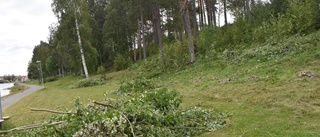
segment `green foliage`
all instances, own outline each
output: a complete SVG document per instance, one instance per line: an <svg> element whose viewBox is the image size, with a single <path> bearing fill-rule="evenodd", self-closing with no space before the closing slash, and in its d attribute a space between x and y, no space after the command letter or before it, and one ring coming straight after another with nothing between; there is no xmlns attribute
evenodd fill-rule
<svg viewBox="0 0 320 137"><path fill-rule="evenodd" d="M164 112L166 112L174 110L178 108L181 102L182 102L180 98L177 98L179 94L176 92L168 91L168 89L164 88L158 88L160 89L156 89L155 92L147 92L146 95L145 99L147 102L151 102L154 107L155 105L156 109L158 109Z"/></svg>
<svg viewBox="0 0 320 137"><path fill-rule="evenodd" d="M114 67L116 70L120 70L127 69L131 63L131 62L130 58L126 58L124 55L120 54L116 54L115 58L114 59Z"/></svg>
<svg viewBox="0 0 320 137"><path fill-rule="evenodd" d="M176 43L169 44L165 44L163 49L165 57L165 67L170 68L175 68L180 67L188 63L189 59L189 53L187 43L183 43L183 45L179 42L174 42ZM188 40L184 40L185 42Z"/></svg>
<svg viewBox="0 0 320 137"><path fill-rule="evenodd" d="M97 73L100 74L102 74L106 72L106 70L104 66L99 66L101 67L98 67Z"/></svg>
<svg viewBox="0 0 320 137"><path fill-rule="evenodd" d="M271 3L263 3L259 2L255 5L253 5L252 10L253 19L249 22L243 19L242 14L236 17L236 21L232 24L225 25L219 28L206 28L200 31L199 36L197 40L197 50L198 54L208 56L212 54L211 51L223 52L224 50L246 49L246 45L250 45L253 43L262 43L272 39L276 41L291 35L296 34L304 35L314 31L315 28L320 26L319 23L319 17L320 11L319 4L320 2L317 0L300 0L288 1L276 0Z"/></svg>
<svg viewBox="0 0 320 137"><path fill-rule="evenodd" d="M50 52L50 47L48 43L41 41L40 40L40 44L36 45L34 49L33 50L33 55L31 60L28 65L28 76L29 78L38 79L40 77L39 73L40 73L38 68L40 68L40 63L37 63L37 61L41 61L41 65L44 77L45 76L47 75L46 61L49 56L51 51Z"/></svg>
<svg viewBox="0 0 320 137"><path fill-rule="evenodd" d="M58 69L59 69L58 62L57 64L56 60L53 59L53 56L49 56L46 61L46 64L45 64L48 74L48 76L51 76L56 74Z"/></svg>
<svg viewBox="0 0 320 137"><path fill-rule="evenodd" d="M50 76L52 77L47 77L45 78L45 82L52 82L57 80L61 77L57 76Z"/></svg>
<svg viewBox="0 0 320 137"><path fill-rule="evenodd" d="M290 21L293 27L292 28L292 33L302 33L307 32L311 30L313 30L317 23L317 19L319 15L320 8L319 6L320 2L315 0L297 0L293 1L289 1L289 7L287 12L286 15L288 19L288 21Z"/></svg>
<svg viewBox="0 0 320 137"><path fill-rule="evenodd" d="M140 92L142 93L148 90L155 89L157 87L154 82L154 81L151 80L144 77L138 77L133 80L123 83L116 92L119 93L123 93Z"/></svg>
<svg viewBox="0 0 320 137"><path fill-rule="evenodd" d="M14 83L14 86L10 88L10 94L14 94L18 92L20 92L29 88L29 87L22 85L18 83Z"/></svg>
<svg viewBox="0 0 320 137"><path fill-rule="evenodd" d="M144 93L140 92L134 96L129 95L119 99L107 99L105 103L106 106L90 104L88 105L84 105L80 102L79 98L75 100L75 107L71 110L72 114L68 115L63 115L57 116L47 121L48 123L52 123L54 121L65 121L65 124L53 126L46 126L30 130L15 132L8 135L17 136L23 135L26 136L73 136L77 137L84 136L154 136L159 137L166 136L170 137L181 136L192 136L200 134L207 131L211 131L225 127L224 119L226 116L222 114L217 114L213 111L204 110L196 107L184 109L178 109L181 102L181 100L176 91L170 91L164 88L151 89L144 89ZM137 87L141 83L137 82Z"/></svg>
<svg viewBox="0 0 320 137"><path fill-rule="evenodd" d="M274 64L279 59L284 57L288 55L295 55L310 51L316 50L317 44L320 40L318 39L319 33L315 33L308 36L303 36L297 35L288 39L285 41L280 41L272 39L271 39L266 42L262 44L257 45L255 48L247 49L243 50L243 51L233 58L225 58L234 60L234 62L239 62L248 61L253 59L258 61L261 62L266 62L271 63L271 62L268 61L275 61Z"/></svg>
<svg viewBox="0 0 320 137"><path fill-rule="evenodd" d="M74 84L68 86L67 88L70 89L82 88L87 87L102 85L106 83L107 82L103 79L83 79L85 80L80 80L80 81Z"/></svg>
<svg viewBox="0 0 320 137"><path fill-rule="evenodd" d="M196 46L197 46L196 48L198 53L204 55L210 54L209 51L214 49L215 48L214 45L215 41L217 41L216 37L214 36L218 35L215 33L217 33L217 29L216 29L212 27L208 28L206 28L203 30L199 32L199 36L197 38L197 42ZM211 55L214 56L216 55Z"/></svg>

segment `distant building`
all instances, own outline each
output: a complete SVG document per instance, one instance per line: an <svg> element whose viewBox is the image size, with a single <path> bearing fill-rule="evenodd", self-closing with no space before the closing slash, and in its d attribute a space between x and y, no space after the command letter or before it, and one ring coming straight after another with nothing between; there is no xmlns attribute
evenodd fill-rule
<svg viewBox="0 0 320 137"><path fill-rule="evenodd" d="M24 82L29 80L28 77L29 76L23 76L20 75L15 77L17 79L14 81L19 82Z"/></svg>

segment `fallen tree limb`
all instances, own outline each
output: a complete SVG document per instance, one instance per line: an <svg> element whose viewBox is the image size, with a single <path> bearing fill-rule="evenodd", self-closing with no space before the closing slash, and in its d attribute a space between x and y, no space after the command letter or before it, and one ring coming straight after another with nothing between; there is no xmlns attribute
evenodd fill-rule
<svg viewBox="0 0 320 137"><path fill-rule="evenodd" d="M52 110L46 109L32 108L30 108L32 112L33 111L41 111L53 113L60 114L73 114L75 113L69 112L64 112Z"/></svg>
<svg viewBox="0 0 320 137"><path fill-rule="evenodd" d="M129 124L130 126L131 132L133 137L136 137L136 135L135 135L133 127L130 121L127 117L126 115L122 114L121 114L126 120Z"/></svg>
<svg viewBox="0 0 320 137"><path fill-rule="evenodd" d="M58 121L60 122L46 123L39 123L30 125L26 125L24 126L18 127L8 130L0 131L0 134L6 134L10 133L14 131L26 130L29 129L36 128L44 126L57 125L66 123L66 121Z"/></svg>
<svg viewBox="0 0 320 137"><path fill-rule="evenodd" d="M117 107L110 104L107 104L99 102L93 101L93 103L99 105L108 107L112 108L116 108Z"/></svg>

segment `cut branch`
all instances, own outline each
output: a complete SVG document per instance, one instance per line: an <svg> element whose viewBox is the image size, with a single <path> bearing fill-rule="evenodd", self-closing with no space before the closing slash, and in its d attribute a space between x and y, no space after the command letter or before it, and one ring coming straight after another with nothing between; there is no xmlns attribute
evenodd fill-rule
<svg viewBox="0 0 320 137"><path fill-rule="evenodd" d="M60 114L73 114L75 113L69 112L64 112L52 110L46 109L32 108L30 108L32 112L33 111L41 111L53 113Z"/></svg>
<svg viewBox="0 0 320 137"><path fill-rule="evenodd" d="M58 121L60 122L46 123L40 123L29 125L18 127L8 130L0 131L0 134L6 134L10 133L14 131L26 130L29 129L36 128L44 126L57 125L66 123L66 121Z"/></svg>
<svg viewBox="0 0 320 137"><path fill-rule="evenodd" d="M130 121L126 116L127 115L122 114L122 115L126 120L129 124L130 126L131 132L133 137L136 137L136 135L135 135L133 127Z"/></svg>
<svg viewBox="0 0 320 137"><path fill-rule="evenodd" d="M118 108L116 106L109 104L99 102L93 101L93 103L99 105L108 107L113 108Z"/></svg>

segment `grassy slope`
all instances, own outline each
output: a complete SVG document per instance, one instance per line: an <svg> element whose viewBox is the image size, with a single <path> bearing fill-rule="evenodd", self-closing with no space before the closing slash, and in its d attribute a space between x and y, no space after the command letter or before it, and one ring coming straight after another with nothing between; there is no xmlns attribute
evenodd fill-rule
<svg viewBox="0 0 320 137"><path fill-rule="evenodd" d="M319 40L312 39L320 36L319 32L306 37L293 37L278 43L276 46L286 45L290 45L292 41L299 45L295 47L304 47L301 49L292 49L292 52L279 57L272 57L267 61L259 61L261 57L249 59L241 63L233 63L238 58L230 59L226 59L223 61L209 62L205 61L196 63L193 67L171 74L162 76L158 79L167 86L178 90L184 97L184 106L197 106L214 109L232 115L228 121L229 127L212 133L205 134L202 136L301 136L318 136L320 133L319 129L320 127L320 76L320 45ZM313 78L298 78L297 75L301 70L309 70L317 75ZM239 79L231 83L223 84L219 83L224 79L233 77ZM249 78L257 75L261 80L255 81Z"/></svg>
<svg viewBox="0 0 320 137"><path fill-rule="evenodd" d="M172 89L179 91L183 97L183 102L182 107L194 106L198 106L219 111L231 115L227 122L229 126L221 130L208 133L201 136L311 136L317 136L320 132L318 129L320 128L320 77L320 40L316 39L320 36L320 31L305 37L292 37L276 44L270 48L286 45L299 45L300 49L290 49L294 51L282 56L271 56L266 61L264 56L259 56L236 63L237 58L213 60L206 59L176 71L168 72L159 76L154 78L154 80ZM115 90L120 82L125 79L130 79L139 74L140 70L124 71L107 74L108 83L102 86L88 88L69 90L64 88L78 80L76 77L70 77L54 82L46 84L46 89L37 92L23 99L9 108L5 110L4 114L12 116L8 123L13 123L14 126L22 125L35 122L45 118L49 117L48 113L36 112L30 112L29 108L33 107L54 109L55 108L72 108L74 97L80 97L82 101L88 102L91 100L103 101L103 92ZM310 70L317 75L313 78L297 79L297 73L302 70ZM236 77L237 81L220 85L221 80ZM249 79L253 76L257 76L260 80L256 81ZM265 43L266 46L269 50L270 43ZM249 51L243 51L240 57Z"/></svg>

